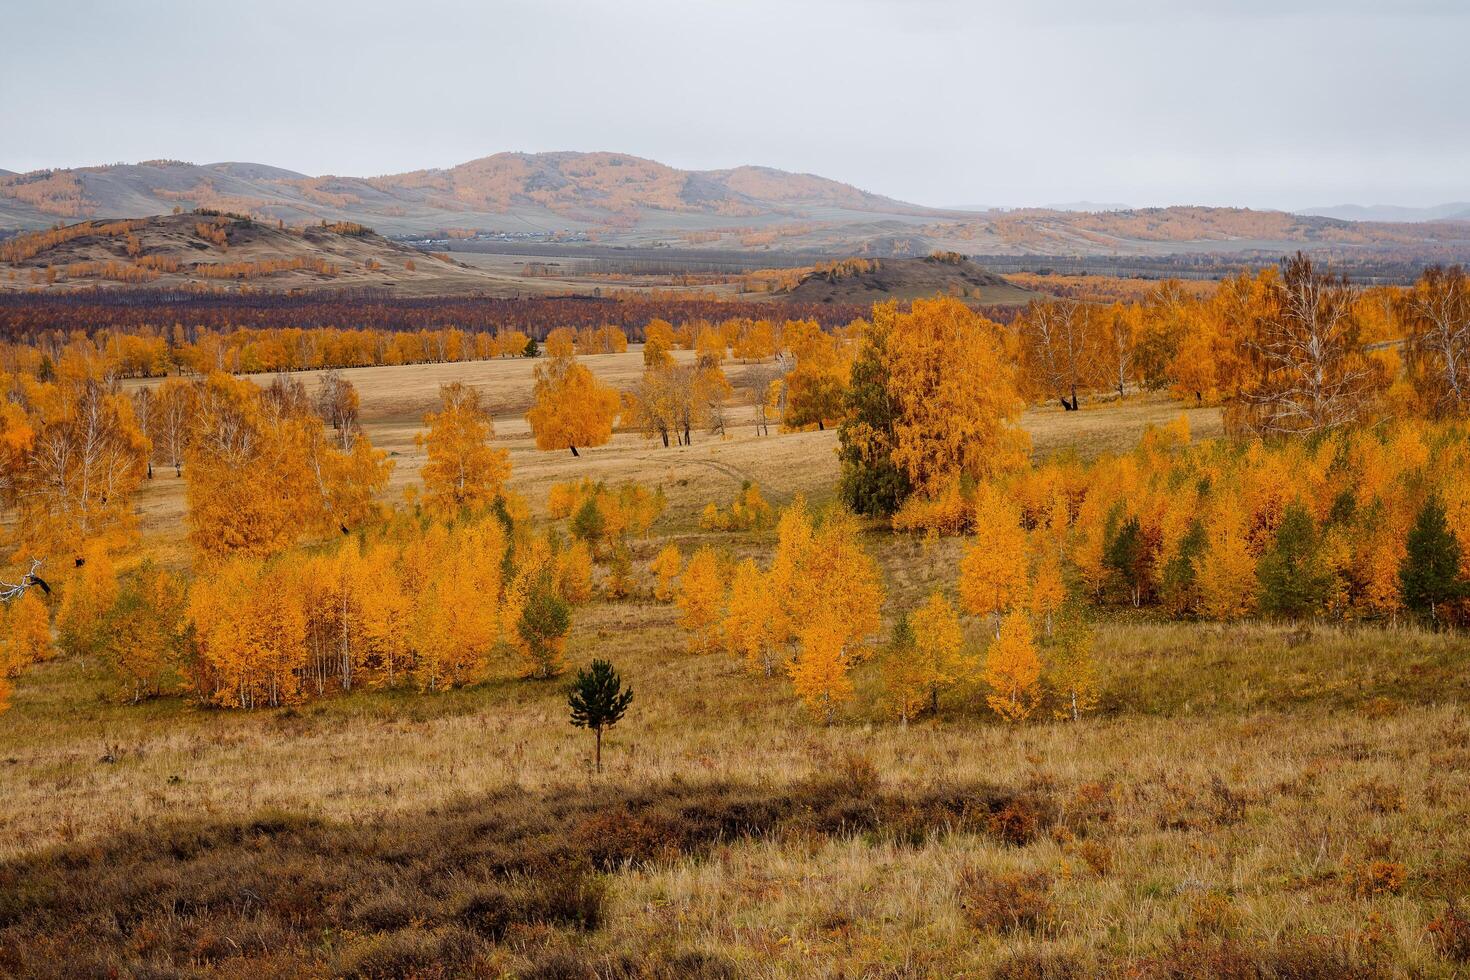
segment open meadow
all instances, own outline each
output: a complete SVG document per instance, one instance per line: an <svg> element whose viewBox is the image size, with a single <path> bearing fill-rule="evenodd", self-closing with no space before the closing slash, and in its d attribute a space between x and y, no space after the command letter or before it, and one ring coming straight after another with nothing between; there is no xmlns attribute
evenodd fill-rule
<svg viewBox="0 0 1470 980"><path fill-rule="evenodd" d="M1096 625L1098 710L1088 717L1004 725L985 713L979 680L961 680L934 715L902 725L881 707L876 667L857 665L854 702L827 726L792 699L786 678L751 674L728 652L692 653L676 608L653 599L645 566L665 544L710 545L737 558L769 554L775 530L701 531L700 512L754 482L779 507L802 493L818 505L831 499L838 469L832 430L756 436L748 408L735 411L726 439L697 432L692 446L667 448L627 431L580 455L536 451L526 424L534 362L518 359L351 369L365 434L397 462L386 496L398 500L424 463L414 439L442 384L460 380L482 390L514 469L508 487L526 497L541 528L551 485L581 478L663 487L669 507L631 554L640 578L631 596L578 607L566 652L572 668L610 658L637 695L623 722L606 735L603 772L592 771L589 735L568 725L564 682L517 679L508 660L484 682L433 694L365 690L272 710L220 711L170 697L123 704L97 658L57 657L19 677L0 739L0 972L46 975L698 977L1339 977L1464 975L1470 924L1452 905L1470 888L1470 685L1462 636L1412 627L1170 622L1148 609L1107 612ZM1022 416L1038 458L1126 450L1181 411L1164 395L1134 396L1074 413L1034 408ZM962 540L897 535L874 522L861 534L888 591L884 619L954 585ZM139 493L144 548L166 563L187 563L182 481L161 467ZM644 368L640 349L581 359L601 380L627 388ZM1218 410L1188 412L1196 440L1221 433ZM966 646L984 646L987 627L966 621Z"/></svg>

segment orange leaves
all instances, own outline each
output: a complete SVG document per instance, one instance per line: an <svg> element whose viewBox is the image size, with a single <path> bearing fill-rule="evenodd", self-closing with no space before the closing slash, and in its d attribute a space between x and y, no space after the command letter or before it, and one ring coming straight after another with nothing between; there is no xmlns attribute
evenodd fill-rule
<svg viewBox="0 0 1470 980"><path fill-rule="evenodd" d="M611 438L613 423L619 413L620 403L618 392L598 381L586 367L577 363L570 351L571 340L567 339L568 353L537 366L535 370L534 404L526 416L536 440L537 447L543 450L569 449L575 457L579 448L603 445ZM548 337L548 354L552 346Z"/></svg>
<svg viewBox="0 0 1470 980"><path fill-rule="evenodd" d="M990 616L1008 612L1024 599L1028 568L1025 531L1020 527L1018 514L997 489L986 486L976 501L975 534L961 562L959 590L964 609L975 616Z"/></svg>
<svg viewBox="0 0 1470 980"><path fill-rule="evenodd" d="M299 699L301 684L300 668L305 658L307 618L298 581L299 569L287 562L271 566L254 557L237 557L222 564L214 574L196 579L189 595L189 615L195 629L201 699L223 706L249 708L290 703Z"/></svg>
<svg viewBox="0 0 1470 980"><path fill-rule="evenodd" d="M576 354L607 354L625 352L628 346L627 336L621 328L613 325L604 325L599 327L585 327L576 331L574 345ZM548 348L548 355L552 354Z"/></svg>
<svg viewBox="0 0 1470 980"><path fill-rule="evenodd" d="M799 632L801 651L797 657L788 662L787 669L797 696L813 714L830 724L834 719L837 706L853 698L853 686L849 676L850 658L848 647L850 633L835 611L823 609L804 623Z"/></svg>
<svg viewBox="0 0 1470 980"><path fill-rule="evenodd" d="M494 434L493 421L483 405L478 391L458 382L441 387L441 410L424 416L428 432L417 435L415 443L426 448L427 460L421 471L429 512L441 517L453 517L464 511L472 513L482 511L504 495L505 483L511 472L508 450L492 448L489 443Z"/></svg>
<svg viewBox="0 0 1470 980"><path fill-rule="evenodd" d="M1029 617L1026 613L1018 611L1008 615L1003 621L996 639L986 651L984 679L991 689L986 699L990 707L1005 721L1014 723L1025 720L1037 708L1041 695L1040 682L1041 666Z"/></svg>
<svg viewBox="0 0 1470 980"><path fill-rule="evenodd" d="M0 684L5 676L17 674L26 666L50 658L52 651L49 613L34 589L29 589L17 598L0 604Z"/></svg>
<svg viewBox="0 0 1470 980"><path fill-rule="evenodd" d="M745 531L767 526L771 516L771 507L761 494L758 485L747 481L728 509L722 509L712 501L707 505L700 518L700 529L711 531Z"/></svg>
<svg viewBox="0 0 1470 980"><path fill-rule="evenodd" d="M683 563L682 557L676 544L671 543L665 546L648 566L648 570L656 576L654 595L657 600L664 602L672 601L674 597L673 581L680 573Z"/></svg>
<svg viewBox="0 0 1470 980"><path fill-rule="evenodd" d="M149 445L137 422L130 399L95 377L92 365L65 363L67 375L55 384L31 383L22 386L22 403L9 402L0 412L0 461L5 463L0 492L17 505L16 548L28 557L75 557L89 542L100 541L115 547L133 534L132 495L145 476Z"/></svg>
<svg viewBox="0 0 1470 980"><path fill-rule="evenodd" d="M919 492L937 492L962 475L981 479L1025 465L1030 446L1028 436L1016 425L1023 404L1016 390L1014 370L1005 354L1000 328L951 298L914 302L910 313L899 313L892 307L875 307L874 316L893 317L892 333L887 344L888 391L896 406L891 458Z"/></svg>
<svg viewBox="0 0 1470 980"><path fill-rule="evenodd" d="M359 686L392 687L411 679L423 690L442 690L484 679L501 645L514 644L516 624L536 583L553 574L569 591L591 585L578 577L578 551L571 549L554 565L542 542L527 541L517 561L518 578L513 584L502 581L508 539L499 519L489 517L451 527L403 522L342 543L336 550L309 554L294 550L269 561L248 557L234 557L198 574L189 590L187 616L197 641L190 671L198 698L224 706L250 708L287 703ZM149 601L152 609L168 608L166 588ZM146 673L150 651L138 650L138 674Z"/></svg>
<svg viewBox="0 0 1470 980"><path fill-rule="evenodd" d="M707 654L717 642L723 593L723 589L717 556L711 548L703 546L691 557L682 577L676 603L682 612L681 625L692 633L691 650Z"/></svg>
<svg viewBox="0 0 1470 980"><path fill-rule="evenodd" d="M775 664L775 651L786 637L776 635L781 621L777 607L778 598L769 585L769 581L752 560L746 559L736 567L731 583L726 616L723 624L725 641L731 652L743 658L749 671L771 677Z"/></svg>
<svg viewBox="0 0 1470 980"><path fill-rule="evenodd" d="M1206 524L1208 542L1205 553L1195 561L1196 579L1200 593L1201 613L1212 618L1232 619L1249 612L1254 604L1256 589L1256 558L1250 551L1247 535L1247 515L1233 497L1224 497L1218 501Z"/></svg>
<svg viewBox="0 0 1470 980"><path fill-rule="evenodd" d="M250 382L215 373L196 388L196 409L186 456L188 515L191 542L205 561L216 561L235 554L262 557L282 550L295 542L310 520L311 476L302 463L300 422L266 404L259 388Z"/></svg>

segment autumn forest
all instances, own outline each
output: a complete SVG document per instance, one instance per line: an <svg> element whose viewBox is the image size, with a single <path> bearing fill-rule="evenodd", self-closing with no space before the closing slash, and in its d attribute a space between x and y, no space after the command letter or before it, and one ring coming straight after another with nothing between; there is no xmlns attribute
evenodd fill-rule
<svg viewBox="0 0 1470 980"><path fill-rule="evenodd" d="M1453 976L1470 956L1465 635L1470 618L1470 281L1460 267L1430 268L1411 284L1362 286L1303 255L1218 281L1050 291L998 310L951 295L849 309L663 298L402 301L361 297L12 297L0 302L0 699L7 800L0 815L0 969L17 975L798 976L813 955L844 975Z"/></svg>

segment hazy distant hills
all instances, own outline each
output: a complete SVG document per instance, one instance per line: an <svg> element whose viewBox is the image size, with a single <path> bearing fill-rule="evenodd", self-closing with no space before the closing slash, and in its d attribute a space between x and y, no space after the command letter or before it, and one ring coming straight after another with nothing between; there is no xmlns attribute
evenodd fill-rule
<svg viewBox="0 0 1470 980"><path fill-rule="evenodd" d="M827 178L757 166L691 172L622 153L502 153L450 167L374 177L312 176L256 162L229 162L201 165L165 160L20 174L0 172L0 230L38 229L94 217L141 217L202 208L235 213L289 226L353 221L390 236L466 237L483 233L623 246L797 251L836 256L919 257L939 250L981 255L1120 256L1274 254L1302 248L1317 251L1387 254L1400 258L1465 261L1470 255L1470 205L1449 205L1431 221L1411 208L1401 220L1380 220L1398 214L1371 207L1360 217L1203 207L1137 208L1082 202L1035 209L977 210L928 208L888 198Z"/></svg>
<svg viewBox="0 0 1470 980"><path fill-rule="evenodd" d="M387 234L434 234L453 230L533 233L630 230L648 224L674 229L790 222L814 217L845 221L876 216L920 218L944 213L893 200L817 176L751 166L715 171L685 171L621 153L503 153L447 168L367 178L330 176L314 177L263 164L234 162L200 165L168 160L0 176L0 228L39 228L62 220L97 216L132 217L205 207L296 223L345 220L366 223Z"/></svg>
<svg viewBox="0 0 1470 980"><path fill-rule="evenodd" d="M1302 209L1296 213L1305 215L1327 217L1350 221L1394 222L1411 223L1434 221L1470 221L1470 202L1455 202L1429 207L1408 207L1392 205L1360 205L1350 204Z"/></svg>

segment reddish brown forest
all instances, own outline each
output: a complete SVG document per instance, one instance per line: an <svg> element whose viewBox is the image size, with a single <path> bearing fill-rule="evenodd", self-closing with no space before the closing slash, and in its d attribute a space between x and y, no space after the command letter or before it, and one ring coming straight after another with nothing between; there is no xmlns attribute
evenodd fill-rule
<svg viewBox="0 0 1470 980"><path fill-rule="evenodd" d="M540 341L554 329L619 325L633 341L641 341L643 326L654 319L675 323L733 318L815 320L827 327L840 326L867 313L867 307L836 304L769 304L656 298L618 300L584 296L507 299L461 297L405 298L362 292L292 296L288 295L206 296L158 290L137 290L124 294L16 295L0 296L0 340L30 340L52 331L155 333L161 327L183 326L187 336L196 331L227 332L243 329L331 327L336 329L417 330L453 327L468 331L519 330ZM1001 311L987 311L992 318L1006 318Z"/></svg>

